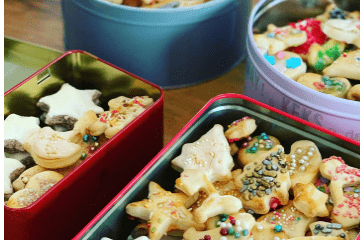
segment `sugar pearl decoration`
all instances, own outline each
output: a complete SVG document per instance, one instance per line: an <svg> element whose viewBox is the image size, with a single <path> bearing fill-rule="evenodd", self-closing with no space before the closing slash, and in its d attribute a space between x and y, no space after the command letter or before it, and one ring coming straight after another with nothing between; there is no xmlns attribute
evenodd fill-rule
<svg viewBox="0 0 360 240"><path fill-rule="evenodd" d="M236 223L235 223L238 227L241 223L241 221L240 220L236 220Z"/></svg>
<svg viewBox="0 0 360 240"><path fill-rule="evenodd" d="M220 226L221 228L225 228L226 227L226 223L225 222L221 222Z"/></svg>
<svg viewBox="0 0 360 240"><path fill-rule="evenodd" d="M300 154L302 153L302 150L301 149L297 149L296 152Z"/></svg>
<svg viewBox="0 0 360 240"><path fill-rule="evenodd" d="M259 231L263 230L263 226L259 224L258 226L257 224L257 228Z"/></svg>
<svg viewBox="0 0 360 240"><path fill-rule="evenodd" d="M232 226L232 224L231 223L227 223L226 227L229 228L233 227Z"/></svg>
<svg viewBox="0 0 360 240"><path fill-rule="evenodd" d="M242 231L242 227L241 226L237 226L236 228L236 232L238 232Z"/></svg>

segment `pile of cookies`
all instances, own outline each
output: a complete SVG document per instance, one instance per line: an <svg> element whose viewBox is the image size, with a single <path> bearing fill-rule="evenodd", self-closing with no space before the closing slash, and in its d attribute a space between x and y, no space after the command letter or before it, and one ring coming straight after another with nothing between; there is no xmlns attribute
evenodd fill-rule
<svg viewBox="0 0 360 240"><path fill-rule="evenodd" d="M59 91L54 94L40 98L37 104L44 112L40 118L29 116L20 116L16 114L9 115L4 122L4 196L5 204L12 208L22 208L28 206L35 201L83 161L92 154L104 143L127 125L153 103L153 99L146 96L130 98L120 96L108 102L109 110L105 111L99 106L101 93L97 90L79 90L66 83L61 86Z"/></svg>
<svg viewBox="0 0 360 240"><path fill-rule="evenodd" d="M188 7L200 4L207 2L212 0L107 0L110 2L117 4L121 4L129 6L147 8L158 8L165 9L183 7Z"/></svg>
<svg viewBox="0 0 360 240"><path fill-rule="evenodd" d="M255 120L246 116L230 124L225 132L223 126L217 124L209 131L195 142L184 144L180 155L171 161L172 167L182 173L175 181L175 191L167 191L153 181L149 183L148 198L140 201L131 203L126 206L126 211L132 219L137 218L140 222L128 239L149 239L153 240L166 239L201 240L229 240L233 239L266 240L292 239L297 240L354 240L360 231L360 170L349 166L339 157L334 156L324 159L315 143L308 140L302 140L292 143L290 152L286 153L281 143L276 137L263 133L257 136L252 135L257 127Z"/></svg>
<svg viewBox="0 0 360 240"><path fill-rule="evenodd" d="M290 23L286 26L282 27L278 27L273 24L267 25L267 31L261 34L254 34L254 40L256 45L267 61L277 70L295 81L316 91L338 97L356 101L360 101L360 11L346 12L336 7L334 3L329 3L324 13L314 18L305 19L296 23Z"/></svg>

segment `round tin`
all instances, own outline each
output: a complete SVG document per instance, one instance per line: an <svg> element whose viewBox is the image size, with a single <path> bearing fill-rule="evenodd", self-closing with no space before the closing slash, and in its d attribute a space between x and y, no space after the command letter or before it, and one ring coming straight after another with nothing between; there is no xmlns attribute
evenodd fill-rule
<svg viewBox="0 0 360 240"><path fill-rule="evenodd" d="M62 11L64 20L65 44L65 49L81 49L97 56L134 74L158 85L163 88L171 88L188 86L219 76L234 67L245 58L246 52L245 46L247 22L250 11L250 0L214 0L195 6L182 8L164 9L151 9L131 7L100 0L62 0Z"/></svg>
<svg viewBox="0 0 360 240"><path fill-rule="evenodd" d="M262 55L256 46L253 37L253 29L257 29L261 32L265 31L268 24L273 23L278 26L284 26L291 22L296 22L302 19L312 17L323 13L328 2L324 0L310 1L295 0L291 1L278 0L272 1L261 0L253 9L250 16L248 26L248 34L246 42L248 55L245 72L245 95L250 97L298 117L346 136L360 142L360 103L355 101L348 100L335 97L321 93L306 87L287 77L275 69Z"/></svg>

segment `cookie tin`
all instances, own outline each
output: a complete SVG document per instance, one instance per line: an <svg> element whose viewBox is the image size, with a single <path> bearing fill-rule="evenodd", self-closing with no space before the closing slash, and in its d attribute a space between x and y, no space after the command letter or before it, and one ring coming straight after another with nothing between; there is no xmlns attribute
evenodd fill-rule
<svg viewBox="0 0 360 240"><path fill-rule="evenodd" d="M290 22L296 22L301 19L313 17L323 13L328 2L324 0L314 1L297 1L261 0L253 9L250 16L248 24L248 34L246 42L248 55L246 63L245 78L245 95L303 119L311 122L358 141L360 141L360 103L355 101L348 100L335 97L315 91L300 84L282 74L278 71L269 63L265 59L257 48L253 38L253 29L257 29L261 32L265 31L268 24L273 23L278 26L282 26L286 25Z"/></svg>
<svg viewBox="0 0 360 240"><path fill-rule="evenodd" d="M158 85L163 88L185 87L219 76L234 67L245 58L246 52L245 45L247 22L250 11L250 0L213 0L202 4L184 8L156 9L139 8L116 4L103 0L63 0L62 5L62 11L64 22L64 41L66 49L81 49L92 53L103 59Z"/></svg>
<svg viewBox="0 0 360 240"><path fill-rule="evenodd" d="M154 157L163 146L163 90L157 86L84 51L75 50L66 52L5 93L4 100L4 111L5 117L12 113L24 116L34 116L39 117L43 113L36 105L39 98L57 92L63 83L68 83L79 89L97 89L102 92L100 99L101 105L104 109L108 109L108 101L119 96L131 97L145 95L152 97L155 101L152 105L91 155L34 203L25 208L15 209L4 206L4 225L5 239L71 239Z"/></svg>
<svg viewBox="0 0 360 240"><path fill-rule="evenodd" d="M253 135L258 135L263 132L278 138L285 149L286 153L290 152L290 147L292 143L298 140L309 140L314 142L318 147L324 158L334 155L342 156L345 160L347 164L360 168L360 143L358 142L276 109L243 95L233 94L224 94L211 99L202 109L138 174L128 185L124 187L114 199L83 229L78 233L74 239L92 240L99 239L106 237L113 239L127 239L131 232L140 221L130 220L125 210L127 204L147 198L148 192L148 183L152 180L168 191L174 191L175 180L181 175L171 167L171 160L180 155L183 144L194 142L207 132L216 124L221 124L226 130L228 125L234 121L243 117L248 116L255 119L258 127Z"/></svg>

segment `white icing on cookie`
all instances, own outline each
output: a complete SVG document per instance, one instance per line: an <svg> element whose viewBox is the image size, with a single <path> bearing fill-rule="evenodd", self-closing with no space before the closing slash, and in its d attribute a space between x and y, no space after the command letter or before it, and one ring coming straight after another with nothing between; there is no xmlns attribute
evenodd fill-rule
<svg viewBox="0 0 360 240"><path fill-rule="evenodd" d="M47 119L55 116L64 115L70 116L79 119L88 111L91 110L98 114L102 113L104 110L93 102L92 97L99 90L79 90L73 87L67 83L65 83L58 92L52 95L44 97L39 100L39 103L43 103L49 106L49 111L47 114Z"/></svg>
<svg viewBox="0 0 360 240"><path fill-rule="evenodd" d="M13 139L18 141L22 144L24 144L29 137L35 133L40 129L39 125L40 123L39 118L35 117L28 117L20 116L16 114L11 114L5 119L4 124L4 140L11 140Z"/></svg>
<svg viewBox="0 0 360 240"><path fill-rule="evenodd" d="M5 157L4 160L4 194L10 194L13 192L13 188L11 182L13 180L25 169L25 166L19 161L15 159Z"/></svg>
<svg viewBox="0 0 360 240"><path fill-rule="evenodd" d="M353 44L357 46L358 47L360 47L360 20L352 19L330 19L321 25L321 27L323 32L329 37L341 42L345 42L349 44Z"/></svg>

